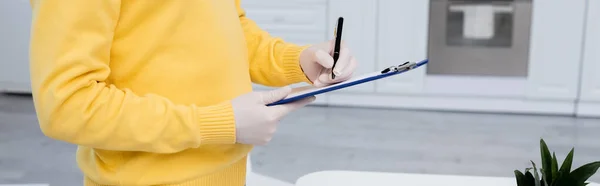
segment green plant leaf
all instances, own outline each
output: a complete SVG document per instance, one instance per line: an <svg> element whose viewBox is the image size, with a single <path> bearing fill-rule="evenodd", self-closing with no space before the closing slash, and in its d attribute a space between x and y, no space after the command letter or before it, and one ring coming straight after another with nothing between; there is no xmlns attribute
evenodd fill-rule
<svg viewBox="0 0 600 186"><path fill-rule="evenodd" d="M540 186L540 181L539 174L538 174L536 166L534 162L532 160L531 162L533 166L534 174L535 183L533 184L536 186Z"/></svg>
<svg viewBox="0 0 600 186"><path fill-rule="evenodd" d="M553 152L552 156L551 173L552 171L551 178L553 178L545 181L547 181L547 185L550 184L555 181L558 173L558 162L555 153Z"/></svg>
<svg viewBox="0 0 600 186"><path fill-rule="evenodd" d="M558 182L561 180L564 175L563 172L558 172L554 179L555 180L551 182L549 186L558 186Z"/></svg>
<svg viewBox="0 0 600 186"><path fill-rule="evenodd" d="M586 164L574 170L570 173L569 177L575 181L573 184L582 184L586 182L589 178L595 174L600 167L600 161L596 161L598 162L594 162Z"/></svg>
<svg viewBox="0 0 600 186"><path fill-rule="evenodd" d="M573 147L563 162L560 168L560 172L567 173L567 174L570 173L573 159L574 149Z"/></svg>
<svg viewBox="0 0 600 186"><path fill-rule="evenodd" d="M517 184L517 186L529 186L526 183L526 178L524 174L518 170L515 170L514 172Z"/></svg>
<svg viewBox="0 0 600 186"><path fill-rule="evenodd" d="M526 168L525 171L526 172L528 172L534 168L532 167L528 167L530 168Z"/></svg>
<svg viewBox="0 0 600 186"><path fill-rule="evenodd" d="M541 186L550 186L548 185L547 185L545 180L542 179L540 182Z"/></svg>
<svg viewBox="0 0 600 186"><path fill-rule="evenodd" d="M552 180L552 167L551 169L552 163L552 157L548 148L548 147L543 139L541 139L540 142L540 146L541 156L542 166L541 171L543 176L545 176L545 180Z"/></svg>
<svg viewBox="0 0 600 186"><path fill-rule="evenodd" d="M527 186L535 186L536 181L534 177L530 171L526 171L525 176L525 182Z"/></svg>
<svg viewBox="0 0 600 186"><path fill-rule="evenodd" d="M552 186L577 186L573 183L575 183L568 174L568 173L561 172L559 175L559 179L558 177L555 182L554 182Z"/></svg>
<svg viewBox="0 0 600 186"><path fill-rule="evenodd" d="M548 182L547 181L547 177L548 177L545 173L543 168L541 168L540 171L542 175L542 179L541 182L542 186L549 186Z"/></svg>

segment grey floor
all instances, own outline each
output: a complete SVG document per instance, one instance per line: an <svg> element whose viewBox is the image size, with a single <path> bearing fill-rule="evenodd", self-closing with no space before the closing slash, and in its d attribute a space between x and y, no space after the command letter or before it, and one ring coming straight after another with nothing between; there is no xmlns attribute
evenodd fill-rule
<svg viewBox="0 0 600 186"><path fill-rule="evenodd" d="M543 137L561 160L571 147L575 147L575 166L592 161L600 160L600 120L563 117L435 112L342 108L310 107L301 110L286 118L281 124L276 136L270 144L264 147L258 147L252 152L254 170L259 173L293 183L298 177L311 172L334 169L342 170L374 171L485 176L513 176L513 170L529 167L529 159L539 163L539 139ZM30 97L0 95L0 184L19 183L49 183L54 186L72 186L81 185L81 175L74 162L74 146L46 138L39 130ZM600 174L593 177L591 181L600 182Z"/></svg>

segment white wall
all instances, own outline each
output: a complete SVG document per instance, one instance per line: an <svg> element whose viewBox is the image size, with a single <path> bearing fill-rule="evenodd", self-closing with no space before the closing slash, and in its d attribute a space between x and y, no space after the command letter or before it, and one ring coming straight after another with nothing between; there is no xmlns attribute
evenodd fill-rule
<svg viewBox="0 0 600 186"><path fill-rule="evenodd" d="M586 35L584 45L583 62L580 87L581 87L580 94L580 101L577 108L578 115L600 117L600 19L600 1L594 0L588 0L587 11L587 23L585 33Z"/></svg>
<svg viewBox="0 0 600 186"><path fill-rule="evenodd" d="M0 91L6 90L19 92L23 91L28 92L30 91L29 80L28 57L29 33L31 18L31 10L28 0L7 0L3 1L0 1Z"/></svg>

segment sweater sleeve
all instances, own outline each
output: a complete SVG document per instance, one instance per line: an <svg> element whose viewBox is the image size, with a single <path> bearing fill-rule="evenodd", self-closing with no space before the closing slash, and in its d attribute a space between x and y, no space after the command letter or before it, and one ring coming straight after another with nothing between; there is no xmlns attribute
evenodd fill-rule
<svg viewBox="0 0 600 186"><path fill-rule="evenodd" d="M44 134L52 138L76 144L100 149L126 151L142 151L160 153L171 153L208 144L234 144L236 140L233 112L230 101L210 106L202 107L191 105L178 105L163 97L151 94L140 96L127 89L120 89L106 82L111 71L109 66L111 46L114 31L120 11L120 0L31 0L33 12L30 47L30 67L33 98L40 126Z"/></svg>
<svg viewBox="0 0 600 186"><path fill-rule="evenodd" d="M247 17L245 11L241 6L241 0L236 0L236 6L239 17L245 36L248 49L250 68L250 74L253 82L268 86L285 86L291 84L299 83L303 82L310 83L310 82L300 67L299 58L301 52L309 46L300 46L290 43L288 43L277 37L273 37L267 32L263 30L252 20Z"/></svg>

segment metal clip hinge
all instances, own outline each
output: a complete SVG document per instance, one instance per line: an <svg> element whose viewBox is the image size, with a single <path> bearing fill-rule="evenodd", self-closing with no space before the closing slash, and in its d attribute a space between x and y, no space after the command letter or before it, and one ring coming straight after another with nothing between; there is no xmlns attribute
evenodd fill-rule
<svg viewBox="0 0 600 186"><path fill-rule="evenodd" d="M397 66L392 66L387 68L380 72L383 73L396 72L409 70L414 68L416 67L416 63L412 62L406 62L402 64Z"/></svg>

